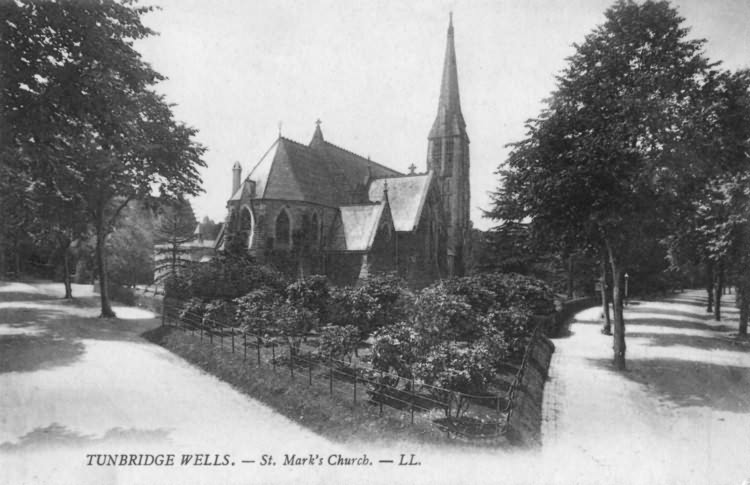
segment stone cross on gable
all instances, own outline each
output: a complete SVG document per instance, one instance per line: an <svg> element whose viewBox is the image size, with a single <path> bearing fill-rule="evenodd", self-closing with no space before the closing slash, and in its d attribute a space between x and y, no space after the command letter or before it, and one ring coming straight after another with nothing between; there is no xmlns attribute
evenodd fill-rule
<svg viewBox="0 0 750 485"><path fill-rule="evenodd" d="M409 171L410 176L411 175L415 174L416 167L414 163L413 163L408 167Z"/></svg>

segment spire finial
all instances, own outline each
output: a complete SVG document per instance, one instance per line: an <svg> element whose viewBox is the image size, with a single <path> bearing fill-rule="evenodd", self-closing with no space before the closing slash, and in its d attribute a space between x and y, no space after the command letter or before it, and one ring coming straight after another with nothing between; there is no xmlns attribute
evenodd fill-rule
<svg viewBox="0 0 750 485"><path fill-rule="evenodd" d="M388 201L388 183L386 178L384 181L383 192L383 196L385 201Z"/></svg>
<svg viewBox="0 0 750 485"><path fill-rule="evenodd" d="M451 10L449 13L449 27L452 28L453 26L453 13Z"/></svg>
<svg viewBox="0 0 750 485"><path fill-rule="evenodd" d="M321 127L322 122L320 118L318 118L315 122L316 127L315 130L312 140L310 144L311 146L316 144L321 143L325 140L324 139L322 132Z"/></svg>
<svg viewBox="0 0 750 485"><path fill-rule="evenodd" d="M282 136L282 128L283 124L282 121L279 121L278 124L278 137L281 138Z"/></svg>

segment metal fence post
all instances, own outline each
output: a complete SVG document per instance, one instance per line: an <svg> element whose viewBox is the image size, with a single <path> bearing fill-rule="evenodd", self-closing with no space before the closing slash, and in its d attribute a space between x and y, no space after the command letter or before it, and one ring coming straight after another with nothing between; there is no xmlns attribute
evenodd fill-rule
<svg viewBox="0 0 750 485"><path fill-rule="evenodd" d="M275 349L275 341L273 341L272 344L272 361L273 369L275 372L276 368Z"/></svg>
<svg viewBox="0 0 750 485"><path fill-rule="evenodd" d="M259 367L261 365L260 342L260 338L258 337L256 337L256 341L257 347L256 345L257 351L257 363Z"/></svg>
<svg viewBox="0 0 750 485"><path fill-rule="evenodd" d="M231 340L232 349L232 353L236 352L235 351L235 334L234 329L232 329Z"/></svg>
<svg viewBox="0 0 750 485"><path fill-rule="evenodd" d="M332 362L332 358L329 354L329 371L330 369L329 376L329 383L330 393L332 396L333 392L333 371Z"/></svg>
<svg viewBox="0 0 750 485"><path fill-rule="evenodd" d="M294 364L293 360L294 356L293 348L291 345L289 348L289 354L290 372L291 378L294 379Z"/></svg>
<svg viewBox="0 0 750 485"><path fill-rule="evenodd" d="M357 363L353 364L354 376L353 398L353 401L355 405L357 401L357 373L356 364Z"/></svg>
<svg viewBox="0 0 750 485"><path fill-rule="evenodd" d="M246 361L247 359L247 334L243 332L243 361Z"/></svg>
<svg viewBox="0 0 750 485"><path fill-rule="evenodd" d="M312 361L309 361L308 364L308 370L309 384L311 387L312 383Z"/></svg>
<svg viewBox="0 0 750 485"><path fill-rule="evenodd" d="M379 394L380 394L379 405L379 413L381 417L383 413L383 404L384 396L382 391L383 389L384 383L384 373L381 369L380 389Z"/></svg>

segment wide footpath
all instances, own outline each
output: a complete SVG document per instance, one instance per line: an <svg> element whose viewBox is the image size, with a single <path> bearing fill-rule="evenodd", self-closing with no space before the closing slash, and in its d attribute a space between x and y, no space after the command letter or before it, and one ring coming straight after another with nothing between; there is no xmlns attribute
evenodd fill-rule
<svg viewBox="0 0 750 485"><path fill-rule="evenodd" d="M0 484L47 483L54 484L291 483L739 483L750 476L750 349L733 344L727 336L734 328L736 314L724 325L711 323L700 306L700 293L686 293L665 302L642 302L629 308L628 372L620 374L610 370L611 340L598 333L598 309L580 313L568 336L558 340L545 397L542 450L507 451L459 446L429 446L411 442L382 444L375 442L333 443L317 435L139 336L160 322L145 310L117 307L119 319L97 320L96 299L85 286L73 289L79 297L74 303L61 301L60 285L38 283L0 283ZM120 467L87 465L86 454L173 453L208 454L208 462L231 463L225 466ZM372 465L349 467L282 464L285 455L367 457ZM400 454L415 454L421 466L403 467L377 460L399 459ZM277 465L259 466L263 455L272 455Z"/></svg>

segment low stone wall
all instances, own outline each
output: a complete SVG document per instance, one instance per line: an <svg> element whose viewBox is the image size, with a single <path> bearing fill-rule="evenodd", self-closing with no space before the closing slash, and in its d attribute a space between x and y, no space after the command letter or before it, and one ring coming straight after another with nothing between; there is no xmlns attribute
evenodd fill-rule
<svg viewBox="0 0 750 485"><path fill-rule="evenodd" d="M549 315L535 316L536 329L524 356L521 366L510 389L506 431L506 436L511 443L522 446L540 446L541 440L542 406L545 382L547 378L552 354L556 348L550 338L563 336L571 318L578 312L599 304L599 300L595 296L567 301L560 304L558 311Z"/></svg>
<svg viewBox="0 0 750 485"><path fill-rule="evenodd" d="M542 403L544 387L551 358L554 348L554 344L542 334L540 326L528 348L521 366L509 394L509 401L506 436L512 444L527 446L538 446L541 442Z"/></svg>

